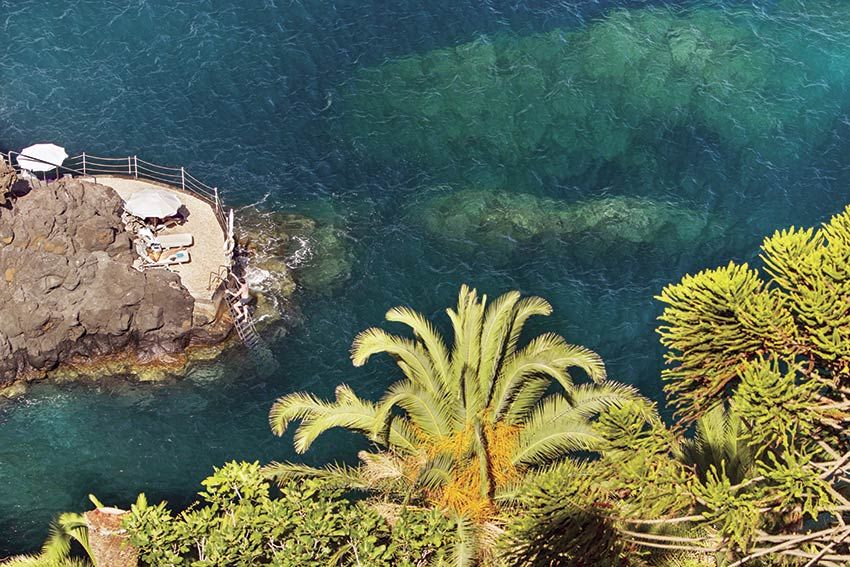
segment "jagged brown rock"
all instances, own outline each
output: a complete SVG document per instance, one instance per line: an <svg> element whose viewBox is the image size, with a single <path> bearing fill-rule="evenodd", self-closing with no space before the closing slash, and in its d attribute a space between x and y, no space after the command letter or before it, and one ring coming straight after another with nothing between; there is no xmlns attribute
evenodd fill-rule
<svg viewBox="0 0 850 567"><path fill-rule="evenodd" d="M199 341L192 333L204 336L205 342L221 341L227 334L204 329L198 334L193 326L194 299L181 284L178 275L165 270L140 272L130 267L134 257L130 235L124 231L120 218L121 198L109 187L79 180L65 179L47 184L39 184L27 193L17 196L12 209L0 208L0 386L23 375L45 373L69 359L85 360L126 351L134 353L142 363L180 352Z"/></svg>
<svg viewBox="0 0 850 567"><path fill-rule="evenodd" d="M0 156L0 206L3 206L7 204L9 200L9 196L17 180L15 169Z"/></svg>

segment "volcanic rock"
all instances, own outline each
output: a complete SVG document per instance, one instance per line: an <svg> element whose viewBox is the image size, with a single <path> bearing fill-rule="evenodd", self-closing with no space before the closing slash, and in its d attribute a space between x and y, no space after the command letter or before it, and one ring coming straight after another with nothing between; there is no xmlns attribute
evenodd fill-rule
<svg viewBox="0 0 850 567"><path fill-rule="evenodd" d="M13 187L17 180L15 169L0 156L0 206L6 205Z"/></svg>
<svg viewBox="0 0 850 567"><path fill-rule="evenodd" d="M106 186L75 179L65 179L51 183L34 185L28 193L17 196L11 209L0 208L0 386L23 376L44 374L70 359L88 360L125 351L134 353L141 362L184 351L193 338L193 299L176 274L166 270L139 272L131 267L134 256L130 235L125 232L120 217L123 202L114 190ZM9 174L0 169L0 187Z"/></svg>

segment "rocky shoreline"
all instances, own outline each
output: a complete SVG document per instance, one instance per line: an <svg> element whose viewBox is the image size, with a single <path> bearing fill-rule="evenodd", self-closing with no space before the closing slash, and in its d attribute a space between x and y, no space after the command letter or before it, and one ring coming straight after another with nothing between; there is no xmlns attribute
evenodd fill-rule
<svg viewBox="0 0 850 567"><path fill-rule="evenodd" d="M0 164L0 193L4 194L0 218L0 389L16 381L42 378L70 362L76 369L105 358L118 356L137 366L175 365L190 347L207 347L225 342L232 329L226 315L211 319L195 315L194 300L177 275L167 270L136 271L131 265L135 256L131 237L121 222L122 200L110 187L76 179L65 179L32 187L28 182L17 179L8 163Z"/></svg>
<svg viewBox="0 0 850 567"><path fill-rule="evenodd" d="M184 375L193 362L213 359L229 346L239 344L227 309L197 303L176 274L167 270L138 271L132 267L136 254L121 217L124 202L111 187L79 179L66 179L33 185L16 177L14 170L0 158L0 397L17 395L25 391L27 383L37 380L84 380L110 375L125 375L146 382ZM298 290L320 294L331 293L349 279L354 259L347 234L326 219L320 220L293 213L262 211L250 207L237 235L243 250L240 269L245 272L255 298L254 317L261 332L280 335L299 322L302 314L294 297Z"/></svg>

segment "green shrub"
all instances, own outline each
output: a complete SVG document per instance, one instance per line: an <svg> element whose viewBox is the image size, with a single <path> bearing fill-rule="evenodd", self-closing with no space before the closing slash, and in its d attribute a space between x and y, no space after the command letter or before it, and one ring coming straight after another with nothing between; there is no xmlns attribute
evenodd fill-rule
<svg viewBox="0 0 850 567"><path fill-rule="evenodd" d="M130 536L130 542L139 549L142 563L152 566L190 566L195 567L268 565L300 567L336 565L409 566L425 565L442 555L444 547L450 543L454 528L451 521L438 512L418 509L393 509L392 524L378 512L379 508L365 501L353 502L345 498L343 491L326 487L321 481L307 480L283 487L275 496L258 463L232 463L216 469L213 475L203 481L205 490L199 493L199 502L183 512L173 514L164 503L149 506L143 497L132 508L124 524Z"/></svg>

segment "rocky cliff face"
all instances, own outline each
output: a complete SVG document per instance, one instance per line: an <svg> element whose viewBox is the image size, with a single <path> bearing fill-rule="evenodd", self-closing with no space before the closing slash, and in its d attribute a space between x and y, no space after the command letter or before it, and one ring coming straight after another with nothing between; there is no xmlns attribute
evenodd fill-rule
<svg viewBox="0 0 850 567"><path fill-rule="evenodd" d="M193 338L193 298L181 284L177 275L165 270L138 272L131 267L133 256L130 237L120 222L121 200L110 187L76 180L62 180L30 189L19 181L14 189L15 199L0 208L0 386L22 376L46 373L68 360L87 361L99 356L130 352L141 362L149 362L168 354L182 352ZM223 336L203 331L206 340L221 340Z"/></svg>

